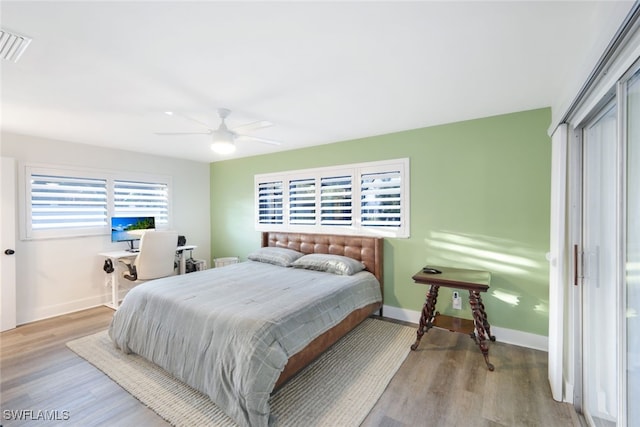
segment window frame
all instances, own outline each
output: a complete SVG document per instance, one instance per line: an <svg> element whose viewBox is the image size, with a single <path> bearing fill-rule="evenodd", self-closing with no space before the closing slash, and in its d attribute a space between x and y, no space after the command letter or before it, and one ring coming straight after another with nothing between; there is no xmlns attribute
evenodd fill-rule
<svg viewBox="0 0 640 427"><path fill-rule="evenodd" d="M410 238L410 163L409 158L387 160L299 170L295 170L261 174L254 175L254 222L256 231L273 231L334 234L345 235L362 235L398 238ZM362 224L361 199L362 176L377 173L383 174L396 171L400 178L400 215L400 226L370 226ZM351 177L351 190L349 196L351 215L351 225L341 225L323 224L322 181L339 177ZM291 205L289 188L291 182L306 179L315 179L315 219L313 224L296 224L290 220ZM261 186L268 183L281 183L282 189L282 223L260 223L261 200L259 192Z"/></svg>
<svg viewBox="0 0 640 427"><path fill-rule="evenodd" d="M140 173L112 170L36 163L21 163L19 178L19 212L20 224L19 231L21 240L33 240L110 235L110 218L115 216L115 181L121 181L167 185L167 223L156 224L157 229L170 229L172 221L172 194L173 190L172 177L168 175ZM39 229L34 229L32 223L32 216L31 181L32 175L54 176L84 179L106 180L106 217L104 226L86 227L72 227ZM120 211L117 215L125 215Z"/></svg>

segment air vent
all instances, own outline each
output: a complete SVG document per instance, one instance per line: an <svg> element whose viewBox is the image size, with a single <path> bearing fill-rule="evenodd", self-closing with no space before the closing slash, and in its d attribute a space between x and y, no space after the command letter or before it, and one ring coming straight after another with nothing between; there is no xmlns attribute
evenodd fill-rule
<svg viewBox="0 0 640 427"><path fill-rule="evenodd" d="M0 30L0 54L1 58L16 63L24 52L27 47L30 43L32 39L21 35L4 30Z"/></svg>

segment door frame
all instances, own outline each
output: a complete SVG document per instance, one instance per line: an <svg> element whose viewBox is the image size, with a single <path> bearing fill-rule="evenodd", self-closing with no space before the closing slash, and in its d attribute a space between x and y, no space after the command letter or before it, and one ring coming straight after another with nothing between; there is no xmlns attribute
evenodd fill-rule
<svg viewBox="0 0 640 427"><path fill-rule="evenodd" d="M1 250L0 297L0 331L16 328L17 319L16 296L16 256L4 254L6 249L16 249L16 175L16 161L12 158L2 157L0 167L0 179L2 199L2 205L0 209L0 246Z"/></svg>

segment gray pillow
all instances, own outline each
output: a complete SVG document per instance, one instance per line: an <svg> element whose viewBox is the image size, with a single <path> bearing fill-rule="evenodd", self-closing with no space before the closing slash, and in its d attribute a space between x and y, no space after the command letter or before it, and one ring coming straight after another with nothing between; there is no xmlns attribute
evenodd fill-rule
<svg viewBox="0 0 640 427"><path fill-rule="evenodd" d="M326 254L309 254L297 259L291 266L295 268L300 268L326 272L341 275L352 275L365 269L365 267L362 262L345 256Z"/></svg>
<svg viewBox="0 0 640 427"><path fill-rule="evenodd" d="M291 249L275 247L263 247L247 255L249 260L272 264L285 267L289 267L294 261L303 256L303 254L297 251Z"/></svg>

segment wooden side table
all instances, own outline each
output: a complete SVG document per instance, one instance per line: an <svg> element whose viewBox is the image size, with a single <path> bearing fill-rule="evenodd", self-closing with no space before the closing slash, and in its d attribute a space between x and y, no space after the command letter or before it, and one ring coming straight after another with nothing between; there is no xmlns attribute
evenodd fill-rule
<svg viewBox="0 0 640 427"><path fill-rule="evenodd" d="M493 372L494 367L489 361L487 340L495 341L495 336L491 335L490 327L480 293L488 291L491 277L490 273L486 271L472 270L435 266L429 266L442 272L441 274L431 274L420 271L412 277L416 284L430 285L421 315L416 342L411 346L411 350L417 350L423 335L434 326L441 327L456 332L468 333L479 347L483 355L488 369ZM449 316L443 316L435 311L438 291L441 286L469 291L469 300L473 315L473 322L467 320Z"/></svg>

